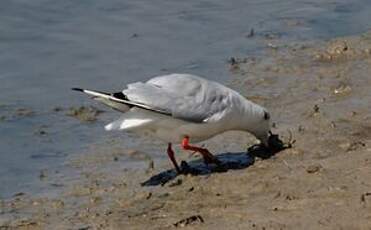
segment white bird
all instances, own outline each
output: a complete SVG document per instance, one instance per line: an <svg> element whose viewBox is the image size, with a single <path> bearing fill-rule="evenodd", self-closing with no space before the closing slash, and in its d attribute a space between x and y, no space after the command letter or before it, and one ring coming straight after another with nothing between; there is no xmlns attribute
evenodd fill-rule
<svg viewBox="0 0 371 230"><path fill-rule="evenodd" d="M250 133L260 140L262 144L267 145L270 129L270 116L266 109L248 100L237 92L216 82L207 80L197 76L188 74L170 74L155 77L143 83L139 82L128 84L126 89L117 93L109 93L77 88L72 89L91 95L95 99L123 113L119 119L105 126L105 130L120 130L138 132L146 132L168 143L167 153L177 172L181 171L175 159L172 147L173 142L181 143L183 149L200 153L204 159L205 163L221 163L207 149L191 145L190 140L194 142L202 141L229 130L242 130Z"/></svg>

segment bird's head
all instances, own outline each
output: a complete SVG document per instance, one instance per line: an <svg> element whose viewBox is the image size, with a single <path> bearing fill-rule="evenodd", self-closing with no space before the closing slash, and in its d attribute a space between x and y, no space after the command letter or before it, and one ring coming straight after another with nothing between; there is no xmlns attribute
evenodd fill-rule
<svg viewBox="0 0 371 230"><path fill-rule="evenodd" d="M289 143L285 143L281 140L277 134L273 134L270 129L271 129L271 124L270 117L269 113L265 110L262 111L263 115L261 115L262 119L260 120L260 124L258 129L254 130L253 133L260 141L264 148L266 148L274 152L279 151L286 148L290 148L295 141L293 142L289 141Z"/></svg>
<svg viewBox="0 0 371 230"><path fill-rule="evenodd" d="M260 111L256 112L253 117L252 122L253 121L255 125L250 125L247 131L253 134L256 138L260 140L260 145L254 145L247 151L256 153L256 150L263 150L263 156L261 153L257 156L263 157L268 157L275 153L287 148L291 148L293 143L296 142L291 140L291 134L290 139L286 144L280 139L278 134L273 134L270 129L271 129L271 125L270 114L263 108L261 108ZM258 147L258 149L254 148Z"/></svg>
<svg viewBox="0 0 371 230"><path fill-rule="evenodd" d="M270 132L271 126L270 114L265 110L263 110L258 116L258 125L255 125L255 126L250 132L255 135L256 138L260 140L261 144L262 144L267 147L269 146L269 139L271 135L271 130Z"/></svg>

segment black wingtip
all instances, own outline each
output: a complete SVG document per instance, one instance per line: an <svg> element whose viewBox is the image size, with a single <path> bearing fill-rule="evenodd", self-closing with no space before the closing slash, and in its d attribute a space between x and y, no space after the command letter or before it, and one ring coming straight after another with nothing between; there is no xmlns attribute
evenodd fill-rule
<svg viewBox="0 0 371 230"><path fill-rule="evenodd" d="M73 90L77 91L84 92L84 89L78 88L70 88Z"/></svg>

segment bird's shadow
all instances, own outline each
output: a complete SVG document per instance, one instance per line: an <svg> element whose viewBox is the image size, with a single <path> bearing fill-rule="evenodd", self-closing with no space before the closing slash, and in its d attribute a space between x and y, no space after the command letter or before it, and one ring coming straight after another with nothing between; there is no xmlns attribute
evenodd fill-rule
<svg viewBox="0 0 371 230"><path fill-rule="evenodd" d="M237 170L247 168L255 163L256 158L267 159L273 156L282 150L291 147L282 145L280 148L268 149L259 145L254 145L247 150L247 152L227 153L223 153L216 155L217 159L221 162L219 165L212 164L206 165L201 159L193 160L188 163L184 161L181 162L181 166L182 174L201 175L205 175L215 173L219 173L226 172L229 170ZM142 183L140 184L143 186L153 186L162 185L162 186L176 178L179 174L173 169L158 173Z"/></svg>

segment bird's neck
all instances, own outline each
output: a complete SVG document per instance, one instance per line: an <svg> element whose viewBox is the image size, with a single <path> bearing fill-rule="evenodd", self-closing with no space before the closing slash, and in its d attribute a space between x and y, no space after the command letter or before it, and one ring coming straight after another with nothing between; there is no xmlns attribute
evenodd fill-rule
<svg viewBox="0 0 371 230"><path fill-rule="evenodd" d="M242 101L241 111L240 112L244 129L250 132L254 132L259 125L257 125L261 122L264 115L264 108L250 101L247 100L243 100L245 101Z"/></svg>

